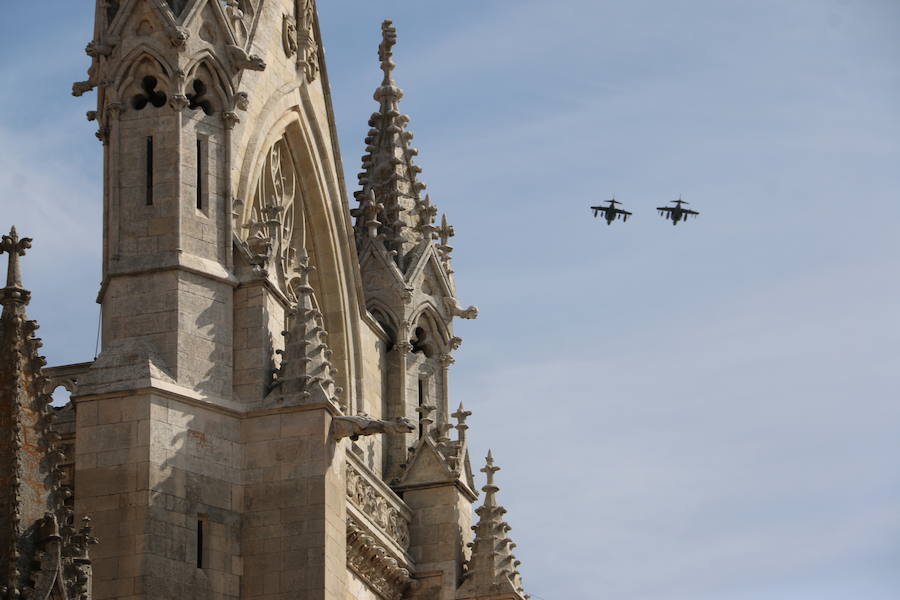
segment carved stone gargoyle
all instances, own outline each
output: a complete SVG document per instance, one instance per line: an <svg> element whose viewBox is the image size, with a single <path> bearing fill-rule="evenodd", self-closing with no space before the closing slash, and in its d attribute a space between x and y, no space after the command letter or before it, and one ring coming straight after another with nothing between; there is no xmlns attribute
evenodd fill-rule
<svg viewBox="0 0 900 600"><path fill-rule="evenodd" d="M445 304L452 315L456 317L460 317L464 319L476 319L478 315L478 308L475 306L469 306L467 309L460 306L455 298L451 297L444 297Z"/></svg>
<svg viewBox="0 0 900 600"><path fill-rule="evenodd" d="M230 59L236 68L240 70L245 70L264 71L266 67L265 61L260 56L248 54L246 50L238 46L232 45L228 45L226 48Z"/></svg>
<svg viewBox="0 0 900 600"><path fill-rule="evenodd" d="M372 418L362 413L356 416L338 416L333 418L331 429L332 438L337 441L349 436L354 442L361 436L365 436L383 433L411 433L417 429L410 419L403 417L396 417L389 421Z"/></svg>

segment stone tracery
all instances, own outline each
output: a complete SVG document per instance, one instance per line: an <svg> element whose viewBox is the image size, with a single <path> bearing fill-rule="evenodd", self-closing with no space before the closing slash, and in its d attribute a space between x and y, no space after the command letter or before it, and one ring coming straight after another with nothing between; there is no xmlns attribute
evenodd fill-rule
<svg viewBox="0 0 900 600"><path fill-rule="evenodd" d="M274 275L281 290L293 301L298 300L292 283L298 264L298 249L303 247L303 213L300 198L300 183L292 153L284 136L272 146L267 154L256 187L245 226L245 242L250 250L258 267L267 271L274 268Z"/></svg>

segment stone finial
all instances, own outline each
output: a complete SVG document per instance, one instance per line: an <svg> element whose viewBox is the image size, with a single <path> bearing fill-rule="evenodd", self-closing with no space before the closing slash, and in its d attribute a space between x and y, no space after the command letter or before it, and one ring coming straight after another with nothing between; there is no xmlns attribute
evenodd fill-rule
<svg viewBox="0 0 900 600"><path fill-rule="evenodd" d="M13 226L8 235L3 235L0 241L0 254L6 253L9 255L6 287L0 293L0 303L6 305L11 303L20 304L27 304L30 298L30 293L23 289L19 257L25 255L27 250L31 248L32 238L19 238L15 227Z"/></svg>
<svg viewBox="0 0 900 600"><path fill-rule="evenodd" d="M296 289L296 292L303 297L310 297L314 295L314 290L310 284L310 274L316 270L316 267L310 264L308 252L305 248L301 248L299 258L299 264L297 268L297 272L299 276L299 284ZM277 225L281 221L276 221Z"/></svg>
<svg viewBox="0 0 900 600"><path fill-rule="evenodd" d="M375 100L381 101L386 97L384 94L391 94L394 100L398 101L402 98L403 92L396 87L393 77L393 72L396 66L392 59L393 57L393 48L397 42L397 31L391 20L384 20L381 26L382 32L382 41L378 49L378 56L381 63L381 69L384 73L382 85L376 92Z"/></svg>
<svg viewBox="0 0 900 600"><path fill-rule="evenodd" d="M462 445L466 440L466 432L469 427L466 423L467 418L471 416L473 412L465 410L463 403L461 401L456 412L452 413L450 416L457 420L457 425L455 426L458 436L458 440Z"/></svg>
<svg viewBox="0 0 900 600"><path fill-rule="evenodd" d="M438 211L437 207L432 204L430 199L430 195L426 194L425 198L416 206L419 213L420 219L419 229L423 235L424 239L429 240L434 239L437 229L434 225L435 218Z"/></svg>
<svg viewBox="0 0 900 600"><path fill-rule="evenodd" d="M419 421L422 427L424 433L429 432L434 421L431 417L432 413L436 410L436 407L432 405L422 405L416 408L416 412L420 415Z"/></svg>
<svg viewBox="0 0 900 600"><path fill-rule="evenodd" d="M453 250L449 244L450 239L455 236L455 230L448 222L446 214L443 214L441 220L441 225L437 230L437 234L440 240L441 249L448 253Z"/></svg>
<svg viewBox="0 0 900 600"><path fill-rule="evenodd" d="M487 481L485 486L481 489L490 496L486 496L485 503L489 497L493 500L493 496L499 489L494 482L494 476L501 468L495 465L491 450L489 449L486 459L486 464L480 471L486 474Z"/></svg>
<svg viewBox="0 0 900 600"><path fill-rule="evenodd" d="M374 194L374 190L370 189L366 195L363 203L360 209L364 219L364 223L370 238L377 238L379 228L382 224L378 219L379 213L384 210L384 204L378 202Z"/></svg>
<svg viewBox="0 0 900 600"><path fill-rule="evenodd" d="M434 429L434 436L438 446L439 447L446 451L452 440L451 439L449 433L454 427L451 423L439 423Z"/></svg>

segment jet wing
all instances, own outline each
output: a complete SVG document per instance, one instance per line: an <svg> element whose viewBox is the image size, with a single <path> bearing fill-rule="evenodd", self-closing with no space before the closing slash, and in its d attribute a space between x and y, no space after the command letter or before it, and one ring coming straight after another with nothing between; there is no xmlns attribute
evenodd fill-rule
<svg viewBox="0 0 900 600"><path fill-rule="evenodd" d="M593 216L596 218L601 210L604 210L605 207L593 206L589 207L591 208L589 209L593 211Z"/></svg>
<svg viewBox="0 0 900 600"><path fill-rule="evenodd" d="M667 212L669 213L673 211L675 209L672 207L657 207L657 210L663 212Z"/></svg>
<svg viewBox="0 0 900 600"><path fill-rule="evenodd" d="M687 209L683 209L683 212L687 214L694 215L699 215L699 212L692 210Z"/></svg>

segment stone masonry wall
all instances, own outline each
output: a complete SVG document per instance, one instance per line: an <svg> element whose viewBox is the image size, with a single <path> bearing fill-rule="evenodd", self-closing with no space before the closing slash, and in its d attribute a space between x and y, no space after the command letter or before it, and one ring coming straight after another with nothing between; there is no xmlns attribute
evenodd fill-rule
<svg viewBox="0 0 900 600"><path fill-rule="evenodd" d="M239 428L236 418L154 394L139 394L130 396L80 400L76 406L76 474L79 490L76 500L76 513L92 515L103 544L96 549L94 565L94 598L151 598L158 600L181 598L238 598L241 567L239 545L241 490L237 463ZM204 520L203 567L198 566L198 520Z"/></svg>

